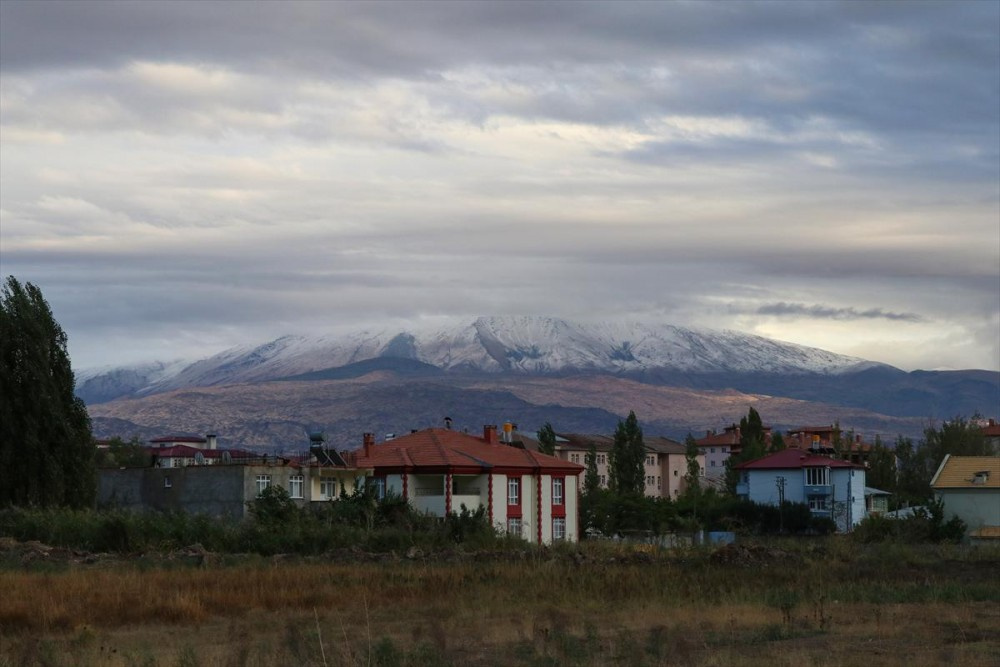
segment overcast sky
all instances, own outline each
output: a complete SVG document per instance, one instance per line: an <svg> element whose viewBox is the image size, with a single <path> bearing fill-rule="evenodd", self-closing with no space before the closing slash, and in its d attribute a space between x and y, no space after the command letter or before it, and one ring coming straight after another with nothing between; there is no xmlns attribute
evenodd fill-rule
<svg viewBox="0 0 1000 667"><path fill-rule="evenodd" d="M1000 368L1000 2L582 3L318 3L92 2L0 2L0 273L39 285L68 334L75 367L200 355L281 335L432 322L444 316L542 314L581 320L622 318L740 330L913 368Z"/></svg>

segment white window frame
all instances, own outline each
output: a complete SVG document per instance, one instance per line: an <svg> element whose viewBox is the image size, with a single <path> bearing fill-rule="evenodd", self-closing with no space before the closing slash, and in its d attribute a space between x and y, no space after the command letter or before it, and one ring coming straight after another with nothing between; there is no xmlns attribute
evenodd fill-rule
<svg viewBox="0 0 1000 667"><path fill-rule="evenodd" d="M552 505L563 505L564 501L564 480L561 478L553 478L552 483Z"/></svg>
<svg viewBox="0 0 1000 667"><path fill-rule="evenodd" d="M387 481L385 477L374 477L373 481L375 492L375 496L377 500L384 500L387 488Z"/></svg>
<svg viewBox="0 0 1000 667"><path fill-rule="evenodd" d="M555 517L552 521L552 533L553 541L561 541L566 539L566 519L563 517Z"/></svg>
<svg viewBox="0 0 1000 667"><path fill-rule="evenodd" d="M523 537L523 525L521 517L509 517L507 520L507 534L518 537Z"/></svg>
<svg viewBox="0 0 1000 667"><path fill-rule="evenodd" d="M170 477L165 475L164 480L164 489L168 489L172 488L172 481Z"/></svg>
<svg viewBox="0 0 1000 667"><path fill-rule="evenodd" d="M829 486L829 468L825 467L806 467L806 484L809 486Z"/></svg>
<svg viewBox="0 0 1000 667"><path fill-rule="evenodd" d="M256 480L257 494L258 496L262 494L264 490L265 490L271 486L271 476L269 475L261 474L256 476Z"/></svg>
<svg viewBox="0 0 1000 667"><path fill-rule="evenodd" d="M320 500L332 500L336 498L337 490L337 479L320 479Z"/></svg>
<svg viewBox="0 0 1000 667"><path fill-rule="evenodd" d="M290 498L303 498L303 493L304 477L301 475L293 475L289 477L289 494Z"/></svg>
<svg viewBox="0 0 1000 667"><path fill-rule="evenodd" d="M520 478L513 477L515 478L508 478L508 500L507 504L510 505L515 506L520 504Z"/></svg>
<svg viewBox="0 0 1000 667"><path fill-rule="evenodd" d="M811 511L827 511L828 509L827 496L809 496L809 507Z"/></svg>

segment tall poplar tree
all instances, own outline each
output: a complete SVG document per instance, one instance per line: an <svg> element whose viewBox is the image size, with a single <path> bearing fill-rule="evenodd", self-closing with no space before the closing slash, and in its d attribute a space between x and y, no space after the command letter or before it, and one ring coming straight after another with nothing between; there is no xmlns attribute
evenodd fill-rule
<svg viewBox="0 0 1000 667"><path fill-rule="evenodd" d="M634 411L631 411L625 421L619 421L614 436L614 441L609 457L609 484L612 491L618 495L643 495L645 490L645 462L646 454L642 431L638 424Z"/></svg>
<svg viewBox="0 0 1000 667"><path fill-rule="evenodd" d="M88 414L83 403L74 393L74 378L67 350L67 337L55 319L39 288L31 283L22 284L11 275L6 281L0 294L0 505L85 507L93 504L96 491L95 452Z"/></svg>
<svg viewBox="0 0 1000 667"><path fill-rule="evenodd" d="M544 454L551 455L555 455L556 435L550 422L546 422L537 433L539 445L539 451Z"/></svg>

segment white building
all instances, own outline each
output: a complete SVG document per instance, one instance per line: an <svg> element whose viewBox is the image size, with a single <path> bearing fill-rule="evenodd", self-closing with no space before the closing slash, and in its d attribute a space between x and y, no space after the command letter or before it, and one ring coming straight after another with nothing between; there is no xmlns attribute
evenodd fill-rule
<svg viewBox="0 0 1000 667"><path fill-rule="evenodd" d="M485 507L491 525L534 543L549 543L562 540L575 541L579 539L578 505L580 465L500 442L496 426L485 426L482 438L446 429L434 428L416 432L377 444L372 434L365 434L363 447L347 457L352 467L373 469L370 479L380 494L391 491L407 500L415 509L442 517L459 510L463 504L470 510Z"/></svg>

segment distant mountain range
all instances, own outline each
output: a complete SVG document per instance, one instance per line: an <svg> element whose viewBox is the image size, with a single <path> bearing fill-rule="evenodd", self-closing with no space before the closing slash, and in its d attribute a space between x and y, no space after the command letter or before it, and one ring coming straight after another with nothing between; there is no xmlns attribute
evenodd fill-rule
<svg viewBox="0 0 1000 667"><path fill-rule="evenodd" d="M480 420L517 419L535 427L570 409L574 428L611 429L623 409L582 398L586 387L614 380L617 388L626 386L639 414L643 393L656 396L658 388L672 387L689 391L687 396L742 395L744 403L781 399L818 404L810 421L830 422L845 409L873 429L880 424L900 432L919 432L918 421L978 413L993 414L1000 410L1000 373L986 371L906 372L887 365L742 333L623 322L586 324L545 317L486 317L440 329L365 331L339 337L286 336L258 346L234 348L192 363L162 362L78 372L78 393L90 406L97 433L133 429L136 433L202 432L189 417L199 407L185 406L177 396L216 400L239 393L239 401L260 401L273 406L279 395L288 400L286 412L297 412L303 402L318 409L309 415L276 415L254 429L245 423L261 421L245 414L239 427L220 408L214 417L244 433L243 439L264 446L277 445L305 428L324 427L337 433L347 429L376 430L383 424L437 424L443 410L481 414ZM677 401L677 415L656 408L660 431L674 432L718 425L720 415L702 424L683 417L685 401ZM335 385L339 399L329 396L330 411L350 394L359 398L351 416L324 414L316 398ZM526 402L522 390L542 381L562 397L560 405L545 406L545 392ZM746 411L746 403L723 418L736 419ZM581 397L576 403L564 388L575 385ZM172 411L151 410L152 405L171 405ZM288 423L287 428L274 430L274 419ZM205 426L224 437L221 426ZM500 412L484 409L492 402ZM396 417L384 413L390 405ZM780 421L779 414L764 417Z"/></svg>

